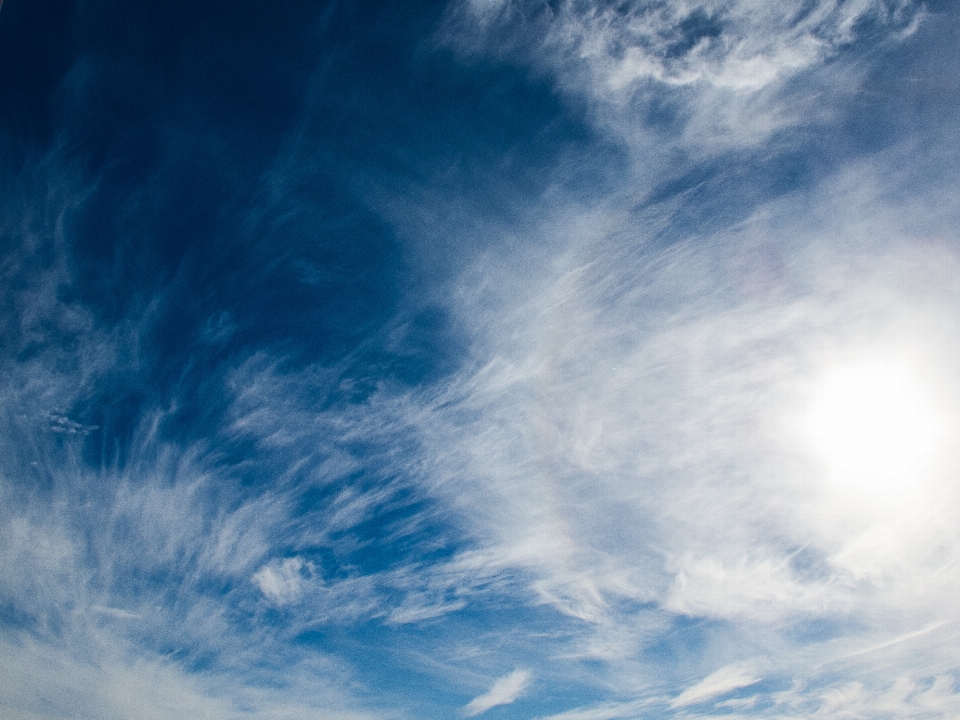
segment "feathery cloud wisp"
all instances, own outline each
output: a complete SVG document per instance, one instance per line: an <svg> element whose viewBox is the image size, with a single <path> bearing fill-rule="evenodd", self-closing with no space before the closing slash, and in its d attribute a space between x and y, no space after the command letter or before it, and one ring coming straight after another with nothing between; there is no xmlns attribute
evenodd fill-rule
<svg viewBox="0 0 960 720"><path fill-rule="evenodd" d="M519 698L530 685L532 678L531 674L528 670L518 669L495 681L491 688L485 693L475 698L465 706L464 711L467 716L475 716L483 713L493 707L512 703Z"/></svg>
<svg viewBox="0 0 960 720"><path fill-rule="evenodd" d="M703 702L719 695L755 684L762 679L756 675L755 669L741 665L732 665L721 668L694 685L688 688L670 702L670 708L678 708Z"/></svg>

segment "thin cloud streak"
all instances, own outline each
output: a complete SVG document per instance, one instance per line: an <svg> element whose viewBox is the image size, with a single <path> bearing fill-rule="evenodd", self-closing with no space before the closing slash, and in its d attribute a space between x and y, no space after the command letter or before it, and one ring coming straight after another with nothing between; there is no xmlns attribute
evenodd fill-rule
<svg viewBox="0 0 960 720"><path fill-rule="evenodd" d="M527 2L482 3L464 0L452 4L441 40L464 53L517 58L553 78L561 91L589 103L595 124L625 140L640 162L665 170L658 160L665 144L674 152L665 154L677 161L677 150L704 158L733 149L746 150L769 141L785 130L795 130L829 117L831 102L854 92L860 81L853 67L828 62L860 40L898 43L913 34L925 17L923 6L913 1L843 3L819 0L801 8L791 3L767 3L761 8L749 1L712 0L675 4L637 2L598 4L569 1L551 5L549 9ZM665 115L664 127L637 119Z"/></svg>
<svg viewBox="0 0 960 720"><path fill-rule="evenodd" d="M514 703L529 686L532 680L531 674L528 670L518 669L507 675L497 680L487 692L473 699L464 709L465 714L471 717L481 714L494 707Z"/></svg>
<svg viewBox="0 0 960 720"><path fill-rule="evenodd" d="M338 428L344 438L362 437L384 449L383 464L439 501L483 551L456 556L451 566L492 578L513 571L532 605L545 605L584 625L587 634L557 654L625 663L656 640L662 621L622 609L625 602L651 605L675 616L718 619L728 648L743 645L768 656L773 681L801 674L810 649L824 665L891 631L851 620L896 609L903 633L944 612L960 580L943 550L957 545L949 521L957 499L948 493L938 515L922 517L924 527L878 543L869 516L824 511L819 486L809 482L803 452L781 434L780 418L790 412L819 363L886 342L917 348L934 366L950 356L959 339L945 332L960 306L952 281L958 259L936 240L918 246L918 235L943 232L958 209L946 196L931 216L926 199L899 193L895 182L870 189L872 177L895 178L894 155L828 179L810 194L771 203L715 241L681 245L647 258L642 234L633 246L618 235L552 237L550 247L569 241L570 253L539 277L528 275L521 299L512 280L486 285L506 292L453 306L475 334L473 366L426 392L384 387L361 408L329 416L303 411L298 427ZM791 640L792 627L826 618L849 633L826 645ZM393 610L392 622L432 618L471 607L471 593L450 602ZM285 424L291 413L269 411L270 397L297 397L300 378L260 376L267 387L283 388L261 395L262 416ZM808 709L842 707L819 697L844 686L807 670L812 685L790 701ZM640 644L602 639L631 631L638 621ZM435 571L417 567L409 581L422 582ZM412 457L388 449L410 444L419 449ZM793 237L791 248L776 247L768 238ZM439 573L442 589L463 582ZM767 253L771 262L758 266L746 260ZM878 698L886 697L883 682L868 688ZM260 429L269 438L278 434L269 422ZM911 528L920 518L904 517Z"/></svg>
<svg viewBox="0 0 960 720"><path fill-rule="evenodd" d="M685 690L670 702L670 707L674 709L700 703L728 692L753 685L759 682L762 678L758 677L754 669L747 666L738 666L734 665L721 668L691 687Z"/></svg>
<svg viewBox="0 0 960 720"><path fill-rule="evenodd" d="M437 36L466 57L501 57L548 76L571 106L586 102L581 119L627 156L616 187L598 200L563 183L569 167L557 167L538 196L517 198L516 217L490 219L448 190L442 175L424 180L421 193L388 193L389 178L350 180L398 238L408 263L449 269L425 291L461 344L443 373L397 373L419 299L411 299L341 358L291 353L283 342L240 343L245 320L235 307L213 309L177 363L180 381L151 366L151 330L165 306L175 307L178 282L160 283L112 325L81 301L69 220L97 186L47 160L45 181L20 178L22 247L2 269L11 285L12 349L1 361L0 602L18 611L0 647L0 707L10 715L44 718L79 712L100 717L414 717L418 704L473 716L520 700L552 698L555 720L601 720L635 717L950 717L960 711L956 597L960 589L960 456L947 454L909 499L871 503L832 487L821 461L793 430L821 376L835 365L895 354L918 366L949 412L960 414L957 159L952 130L828 165L781 190L750 194L759 155L775 157L802 134L835 129L836 100L861 88L866 64L843 53L910 41L924 13L911 3L823 3L799 14L739 1L598 9L570 1L537 12L524 3L490 2L452 5ZM272 202L304 178L282 152L243 227L281 227L288 200ZM314 288L351 280L348 271L294 258L288 282ZM249 268L251 288L298 252L285 247L266 270L270 233ZM124 415L115 395L154 386ZM716 163L702 180L684 176L700 163ZM669 97L664 120L647 113ZM395 677L417 677L397 691Z"/></svg>
<svg viewBox="0 0 960 720"><path fill-rule="evenodd" d="M950 358L959 339L947 332L960 305L952 281L958 260L946 246L917 239L945 232L958 208L943 194L935 216L928 213L928 199L897 191L894 154L829 179L811 195L771 203L712 243L703 239L650 258L618 239L568 237L572 265L550 268L542 285L527 273L523 296L489 297L457 308L466 326L478 327L476 371L459 376L434 402L435 415L415 401L408 414L426 444L419 464L431 493L448 499L483 544L537 578L529 585L537 600L598 627L627 620L613 609L619 601L653 602L676 614L720 619L734 626L764 622L775 634L814 618L846 619L895 604L905 629L950 606L942 592L960 582L940 553L957 544L948 520L956 511L956 495L944 484L943 504L931 515L902 517L899 540L881 539L869 516L826 510L802 453L779 430L809 378L835 354L866 352L883 343L918 351L934 371ZM782 657L798 650L783 636L767 651ZM487 287L515 288L510 276ZM779 236L792 238L788 248L771 244ZM956 398L954 385L942 384L946 396ZM881 189L871 179L888 178ZM564 241L548 237L551 249ZM866 638L883 629L864 629ZM752 261L767 254L769 264Z"/></svg>

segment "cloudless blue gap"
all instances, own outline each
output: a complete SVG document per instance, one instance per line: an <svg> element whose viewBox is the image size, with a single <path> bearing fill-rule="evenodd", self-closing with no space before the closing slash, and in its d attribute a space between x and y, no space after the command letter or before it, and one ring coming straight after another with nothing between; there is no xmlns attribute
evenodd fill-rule
<svg viewBox="0 0 960 720"><path fill-rule="evenodd" d="M37 147L44 147L55 140L56 129L54 120L50 115L50 95L77 57L78 45L71 30L75 19L72 0L42 0L42 2L8 2L2 11L3 17L0 28L0 136L16 140L3 148L5 158L12 162L25 160Z"/></svg>
<svg viewBox="0 0 960 720"><path fill-rule="evenodd" d="M316 28L322 4L293 1L274 8L254 3L240 4L224 2L153 2L130 4L115 0L86 4L74 29L87 53L111 66L136 74L145 86L131 94L130 85L116 86L117 96L158 95L163 102L152 109L152 115L163 124L181 126L192 117L223 129L231 128L236 132L234 152L256 152L258 145L269 154L299 104L304 83L323 45L316 42ZM116 119L149 120L143 117L130 117L121 112Z"/></svg>

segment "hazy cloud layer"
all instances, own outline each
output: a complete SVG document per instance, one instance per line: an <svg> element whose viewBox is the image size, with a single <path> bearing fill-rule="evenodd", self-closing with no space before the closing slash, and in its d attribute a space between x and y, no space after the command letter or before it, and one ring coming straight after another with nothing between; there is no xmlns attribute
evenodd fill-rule
<svg viewBox="0 0 960 720"><path fill-rule="evenodd" d="M537 3L470 0L416 12L379 6L176 11L130 8L122 33L84 30L108 11L94 2L50 30L64 58L35 33L20 33L51 59L28 83L6 75L16 111L0 124L4 213L0 214L0 710L12 717L374 718L488 716L591 720L643 717L953 718L960 710L960 492L955 434L960 430L960 303L956 19L948 9L898 1ZM23 66L33 50L11 43L7 9L28 30L34 10L8 7L0 18L0 55Z"/></svg>

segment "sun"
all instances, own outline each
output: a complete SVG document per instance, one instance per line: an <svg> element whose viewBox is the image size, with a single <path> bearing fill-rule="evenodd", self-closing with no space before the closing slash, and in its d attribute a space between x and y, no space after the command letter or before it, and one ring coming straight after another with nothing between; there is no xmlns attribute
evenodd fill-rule
<svg viewBox="0 0 960 720"><path fill-rule="evenodd" d="M938 477L951 449L951 441L955 436L955 422L937 392L937 384L918 367L900 359L879 354L829 366L812 384L806 409L801 415L801 430L808 452L815 458L822 481L834 499L865 512L896 513L916 508L928 500L930 483Z"/></svg>

